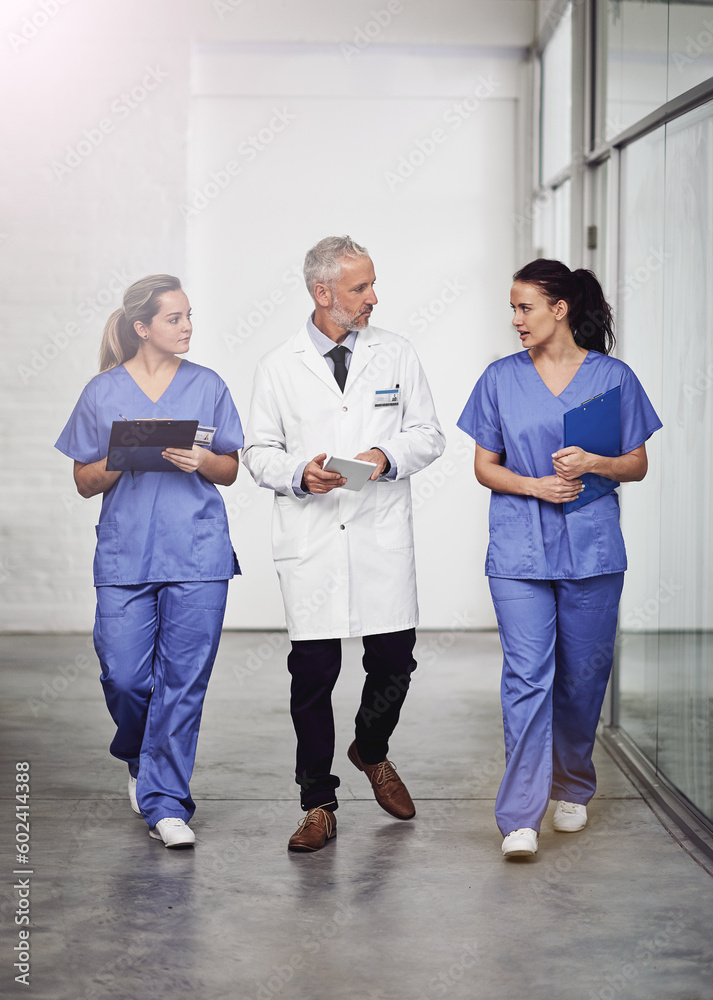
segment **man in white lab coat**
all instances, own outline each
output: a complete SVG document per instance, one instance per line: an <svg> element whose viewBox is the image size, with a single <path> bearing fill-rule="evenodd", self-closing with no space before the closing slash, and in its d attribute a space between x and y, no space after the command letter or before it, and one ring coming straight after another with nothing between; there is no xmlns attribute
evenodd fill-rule
<svg viewBox="0 0 713 1000"><path fill-rule="evenodd" d="M363 637L365 682L348 757L370 780L377 802L396 818L409 819L416 813L410 795L387 757L389 738L395 728L416 662L413 657L417 609L410 487L410 476L438 458L445 447L429 388L414 350L405 338L368 326L376 302L374 266L366 250L347 237L327 237L309 251L305 260L305 280L316 307L303 329L265 356L258 367L242 457L257 484L274 491L272 550L280 582L292 648L287 660L291 678L291 713L297 736L296 780L301 787L301 804L307 814L287 845L294 851L318 850L335 835L338 777L331 773L335 737L331 695L341 667L341 637ZM374 463L373 474L360 491L347 489L347 479L324 468L328 455Z"/></svg>

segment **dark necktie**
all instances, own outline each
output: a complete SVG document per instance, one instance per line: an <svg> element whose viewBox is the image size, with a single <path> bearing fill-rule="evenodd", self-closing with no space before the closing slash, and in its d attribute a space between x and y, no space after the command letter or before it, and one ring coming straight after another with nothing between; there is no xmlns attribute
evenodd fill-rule
<svg viewBox="0 0 713 1000"><path fill-rule="evenodd" d="M349 350L345 347L340 345L331 350L326 354L334 361L334 377L341 391L343 392L347 377L348 370L346 364L346 356Z"/></svg>

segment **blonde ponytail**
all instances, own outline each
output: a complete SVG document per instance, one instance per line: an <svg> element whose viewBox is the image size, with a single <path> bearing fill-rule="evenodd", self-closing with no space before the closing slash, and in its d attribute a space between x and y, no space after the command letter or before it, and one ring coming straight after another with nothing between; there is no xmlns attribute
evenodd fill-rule
<svg viewBox="0 0 713 1000"><path fill-rule="evenodd" d="M110 315L105 327L99 353L99 371L103 372L118 366L135 355L138 349L138 336L128 326L123 308L119 308Z"/></svg>
<svg viewBox="0 0 713 1000"><path fill-rule="evenodd" d="M133 326L138 320L148 327L160 308L160 296L166 292L182 289L180 281L177 277L165 275L150 275L134 283L124 292L123 307L114 311L109 318L104 329L99 354L100 372L104 372L120 365L136 355L140 344L140 339Z"/></svg>

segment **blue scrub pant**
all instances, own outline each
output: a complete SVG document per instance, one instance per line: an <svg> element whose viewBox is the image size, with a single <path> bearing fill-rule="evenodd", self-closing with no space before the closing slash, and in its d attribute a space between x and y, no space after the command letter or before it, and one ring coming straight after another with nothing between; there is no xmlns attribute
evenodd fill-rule
<svg viewBox="0 0 713 1000"><path fill-rule="evenodd" d="M196 809L189 790L205 693L218 648L227 596L228 581L169 583L98 587L94 641L102 669L101 680L109 711L118 729L109 751L128 764L130 773L137 778L137 798L142 814L151 828L164 817L178 817L188 822Z"/></svg>
<svg viewBox="0 0 713 1000"><path fill-rule="evenodd" d="M501 689L506 757L506 769L496 800L496 819L503 836L519 828L539 829L551 798L582 804L590 802L596 787L596 775L591 759L598 722L612 664L623 572L577 580L542 581L489 578L504 656Z"/></svg>

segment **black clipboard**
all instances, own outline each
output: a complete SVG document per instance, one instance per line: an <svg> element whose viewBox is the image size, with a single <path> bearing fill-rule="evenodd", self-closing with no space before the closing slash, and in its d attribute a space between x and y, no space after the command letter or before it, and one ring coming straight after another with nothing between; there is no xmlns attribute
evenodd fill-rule
<svg viewBox="0 0 713 1000"><path fill-rule="evenodd" d="M564 447L577 446L590 453L610 457L620 456L621 419L620 412L620 385L596 396L564 414ZM619 482L588 472L580 477L584 488L576 499L563 505L565 515L570 513L614 490L619 486Z"/></svg>
<svg viewBox="0 0 713 1000"><path fill-rule="evenodd" d="M113 422L108 446L106 471L132 471L175 472L179 471L176 466L162 457L161 452L166 448L191 449L193 445L199 420L150 419L119 420Z"/></svg>

